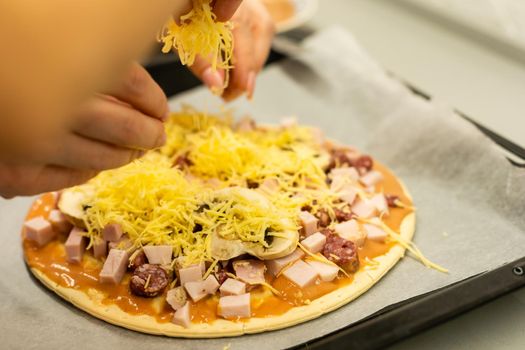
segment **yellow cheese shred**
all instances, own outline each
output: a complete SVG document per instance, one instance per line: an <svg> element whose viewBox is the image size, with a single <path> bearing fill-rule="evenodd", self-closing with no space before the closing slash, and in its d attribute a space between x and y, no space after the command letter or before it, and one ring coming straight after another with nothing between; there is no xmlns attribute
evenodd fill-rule
<svg viewBox="0 0 525 350"><path fill-rule="evenodd" d="M131 242L131 250L148 245L169 245L173 247L174 257L184 256L184 266L203 261L214 262L211 251L212 236L216 233L225 239L239 240L268 248L272 237L282 237L282 232L299 229L297 214L306 203L316 208L337 206L338 198L331 193L326 182L326 176L318 159L323 149L315 140L311 128L296 126L289 128L258 129L248 132L237 132L228 113L218 116L209 115L184 106L181 111L172 115L166 123L168 143L159 150L148 152L143 158L121 168L103 172L86 185L94 189L83 203L86 227L91 241L101 238L103 227L111 223L120 224ZM266 205L235 191L225 194L224 189L238 186L246 189L250 181L261 184L267 179L277 179L281 190L270 194L260 191L259 195L267 200ZM190 165L186 168L176 166L178 157L187 157Z"/></svg>
<svg viewBox="0 0 525 350"><path fill-rule="evenodd" d="M177 52L180 58L182 64L190 66L194 63L197 56L209 60L213 70L224 69L226 73L224 85L224 89L228 84L228 72L231 67L231 63L233 55L233 41L232 26L231 22L220 22L216 21L216 17L212 10L212 0L193 0L193 6L192 10L180 18L180 24L171 19L164 27L159 36L159 40L163 43L162 53L167 53L173 50Z"/></svg>
<svg viewBox="0 0 525 350"><path fill-rule="evenodd" d="M374 225L384 230L389 236L393 240L402 246L407 250L413 254L416 258L428 268L432 268L440 272L448 273L448 269L445 268L427 259L417 246L416 244L403 238L400 234L396 232L389 227L383 222L378 222L371 220L366 219L358 218L359 221L369 224Z"/></svg>

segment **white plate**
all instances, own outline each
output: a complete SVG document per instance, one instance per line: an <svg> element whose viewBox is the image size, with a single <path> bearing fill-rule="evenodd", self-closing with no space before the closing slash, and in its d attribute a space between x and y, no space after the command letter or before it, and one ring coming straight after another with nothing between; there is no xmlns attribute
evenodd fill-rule
<svg viewBox="0 0 525 350"><path fill-rule="evenodd" d="M277 32L280 33L288 31L303 25L313 17L317 11L318 7L318 0L288 0L291 1L294 7L294 15L288 19L281 21L277 22L276 25Z"/></svg>

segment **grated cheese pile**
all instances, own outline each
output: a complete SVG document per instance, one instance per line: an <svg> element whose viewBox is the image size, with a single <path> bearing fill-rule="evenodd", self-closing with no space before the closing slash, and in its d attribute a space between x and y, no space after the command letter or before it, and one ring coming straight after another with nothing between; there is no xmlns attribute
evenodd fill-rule
<svg viewBox="0 0 525 350"><path fill-rule="evenodd" d="M103 172L88 183L95 190L84 203L86 228L92 240L101 235L103 227L110 223L119 223L136 247L147 245L173 245L175 256L186 255L185 264L201 261L212 261L210 244L212 234L217 231L224 239L238 239L268 247L271 236L279 236L283 231L298 230L297 215L303 205L311 203L314 197L318 199L318 207L324 203L332 205L336 198L327 192L326 177L316 156L320 154L320 145L316 143L310 128L298 126L236 133L232 128L231 118L208 116L185 106L181 112L173 114L167 123L168 142L162 149L150 152L143 158L121 168ZM281 189L268 197L264 203L258 203L256 199L228 189L235 186L246 188L249 181L261 183L267 178L276 179ZM184 169L174 166L176 158L186 155L191 165Z"/></svg>
<svg viewBox="0 0 525 350"><path fill-rule="evenodd" d="M334 219L334 208L341 208L345 205L327 184L327 176L323 170L329 161L328 152L318 139L316 130L305 126L291 125L276 127L259 126L254 129L237 129L229 115L217 116L208 115L185 105L180 112L173 113L166 123L167 141L165 146L122 168L103 172L87 184L90 190L83 204L85 225L92 243L99 238L104 227L111 223L120 224L135 248L147 245L172 245L175 257L184 256L184 265L205 261L212 262L212 268L218 265L211 252L212 237L217 234L225 240L237 240L267 248L271 245L272 237L282 237L284 231L298 231L298 214L306 205L313 214L323 209ZM427 260L413 243L404 241L398 234L381 222L380 226L388 233L389 239L402 245L427 266L444 272L447 270ZM356 182L359 196L365 199L371 196ZM263 188L269 179L277 188ZM257 191L247 188L258 187Z"/></svg>
<svg viewBox="0 0 525 350"><path fill-rule="evenodd" d="M215 14L212 11L212 0L193 0L193 7L191 11L180 18L180 24L178 24L172 19L166 24L160 34L159 39L163 44L162 52L167 53L172 50L177 51L182 64L190 66L194 63L197 56L200 56L209 60L213 70L222 69L226 71L224 87L228 86L228 73L233 55L233 43L232 24L229 22L217 22Z"/></svg>

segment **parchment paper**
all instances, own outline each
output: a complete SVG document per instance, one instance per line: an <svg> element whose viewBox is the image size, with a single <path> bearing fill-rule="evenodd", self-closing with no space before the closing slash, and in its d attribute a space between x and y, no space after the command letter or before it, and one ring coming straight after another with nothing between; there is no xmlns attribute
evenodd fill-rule
<svg viewBox="0 0 525 350"><path fill-rule="evenodd" d="M273 349L289 347L319 337L355 322L387 306L500 266L525 255L525 171L513 168L491 142L473 127L443 107L421 100L383 72L359 47L351 36L342 30L334 28L318 34L307 42L298 57L267 69L258 81L258 87L253 103L239 102L234 105L238 116L246 113L255 116L258 121L275 122L285 115L298 115L300 122L321 127L329 137L361 147L392 168L407 184L418 208L415 241L428 258L447 267L451 273L445 274L428 269L410 257L404 258L385 278L359 299L340 309L310 322L280 331L240 337L209 340L188 340L144 335L107 324L71 306L33 280L24 266L20 244L19 231L32 198L0 200L1 247L0 312L0 348L27 349L221 349L229 343L232 349ZM214 110L221 104L202 88L174 99L172 106L177 109L180 101L188 102L200 108Z"/></svg>

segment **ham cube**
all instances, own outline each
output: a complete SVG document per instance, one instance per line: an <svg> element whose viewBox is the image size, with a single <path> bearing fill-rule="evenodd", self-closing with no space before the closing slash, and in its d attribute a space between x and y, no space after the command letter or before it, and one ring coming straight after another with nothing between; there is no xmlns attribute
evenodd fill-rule
<svg viewBox="0 0 525 350"><path fill-rule="evenodd" d="M359 174L355 167L342 167L340 168L335 168L330 171L330 176L334 182L336 178L348 179L352 181L357 181L359 178Z"/></svg>
<svg viewBox="0 0 525 350"><path fill-rule="evenodd" d="M190 304L191 303L187 302L183 306L176 311L172 319L172 323L183 327L186 328L190 327L191 323L190 310Z"/></svg>
<svg viewBox="0 0 525 350"><path fill-rule="evenodd" d="M167 292L166 299L166 301L175 311L183 307L187 302L187 295L183 287L175 287Z"/></svg>
<svg viewBox="0 0 525 350"><path fill-rule="evenodd" d="M96 239L95 237L95 241L92 246L93 248L93 254L95 258L99 258L104 257L107 255L107 249L108 245L106 241L101 238L97 237Z"/></svg>
<svg viewBox="0 0 525 350"><path fill-rule="evenodd" d="M350 185L345 185L337 194L340 199L348 203L349 204L353 204L356 198L358 193L355 187L354 187Z"/></svg>
<svg viewBox="0 0 525 350"><path fill-rule="evenodd" d="M357 189L353 186L354 177L358 176L357 170L354 168L334 168L331 173L332 177L332 181L330 185L330 190L336 193L340 199L350 204L353 203L357 195ZM345 175L341 175L344 174L341 170L347 170L352 174ZM332 175L334 173L337 175Z"/></svg>
<svg viewBox="0 0 525 350"><path fill-rule="evenodd" d="M385 242L386 239L388 235L383 229L375 225L371 224L363 224L363 228L367 235L367 239L374 241L381 242Z"/></svg>
<svg viewBox="0 0 525 350"><path fill-rule="evenodd" d="M271 260L266 261L266 266L268 270L273 276L277 276L281 271L285 267L298 260L303 258L305 254L299 247L295 251L288 255L283 257Z"/></svg>
<svg viewBox="0 0 525 350"><path fill-rule="evenodd" d="M215 294L218 289L219 289L220 285L214 275L209 275L204 281L204 288L208 294L213 295L211 294Z"/></svg>
<svg viewBox="0 0 525 350"><path fill-rule="evenodd" d="M326 237L323 233L317 232L301 241L301 244L309 251L314 254L320 252L323 248L326 242Z"/></svg>
<svg viewBox="0 0 525 350"><path fill-rule="evenodd" d="M335 225L334 229L337 234L341 237L347 240L354 242L358 247L361 247L365 244L366 234L361 230L357 221L353 219L342 223L340 223Z"/></svg>
<svg viewBox="0 0 525 350"><path fill-rule="evenodd" d="M123 234L123 232L122 228L120 224L113 223L105 226L103 230L103 239L107 241L114 242L116 242L120 240Z"/></svg>
<svg viewBox="0 0 525 350"><path fill-rule="evenodd" d="M306 211L301 211L299 214L299 219L301 223L302 229L302 233L304 236L308 236L318 231L317 225L318 223L318 219L310 213Z"/></svg>
<svg viewBox="0 0 525 350"><path fill-rule="evenodd" d="M283 275L287 278L292 282L301 288L313 284L316 280L319 274L315 269L302 260L298 260L292 265L284 270Z"/></svg>
<svg viewBox="0 0 525 350"><path fill-rule="evenodd" d="M257 189L267 194L271 194L278 190L279 188L279 183L277 179L275 178L266 178L263 182Z"/></svg>
<svg viewBox="0 0 525 350"><path fill-rule="evenodd" d="M128 250L132 248L133 246L133 242L126 236L128 235L123 235L119 240L112 242L110 241L108 244L109 249L115 249Z"/></svg>
<svg viewBox="0 0 525 350"><path fill-rule="evenodd" d="M55 238L56 234L50 222L46 220L41 216L39 216L25 222L24 225L25 234L26 238L33 241L37 243L39 247L43 246Z"/></svg>
<svg viewBox="0 0 525 350"><path fill-rule="evenodd" d="M266 268L264 262L258 260L252 259L247 260L239 260L233 262L233 268L237 277L244 282L251 284L257 284L265 282L265 278L264 273Z"/></svg>
<svg viewBox="0 0 525 350"><path fill-rule="evenodd" d="M126 271L128 263L129 255L126 250L111 249L108 255L101 271L99 275L99 280L101 283L118 284L120 283Z"/></svg>
<svg viewBox="0 0 525 350"><path fill-rule="evenodd" d="M166 245L160 245L156 246L143 246L144 253L145 253L149 263L152 264L166 265L171 263L172 259L173 250L172 246Z"/></svg>
<svg viewBox="0 0 525 350"><path fill-rule="evenodd" d="M185 290L194 302L198 302L200 300L204 298L208 295L206 287L205 282L201 280L202 281L196 281L186 282L184 285Z"/></svg>
<svg viewBox="0 0 525 350"><path fill-rule="evenodd" d="M86 246L86 238L84 235L85 232L79 228L74 227L71 231L65 243L65 249L68 262L73 263L81 263L82 259Z"/></svg>
<svg viewBox="0 0 525 350"><path fill-rule="evenodd" d="M205 262L203 261L197 264L193 264L188 266L184 266L186 257L182 256L180 256L175 259L175 265L177 269L177 270L183 268L195 265L199 266L199 267L201 270L201 274L204 275L206 271Z"/></svg>
<svg viewBox="0 0 525 350"><path fill-rule="evenodd" d="M55 231L59 233L64 233L68 232L72 229L72 225L67 219L67 218L60 210L54 209L55 210L51 210L49 214L48 219L52 226Z"/></svg>
<svg viewBox="0 0 525 350"><path fill-rule="evenodd" d="M203 271L202 265L203 267L205 263L200 263L202 264L197 264L191 265L187 267L178 269L178 274L181 286L185 286L185 284L189 282L193 282L202 281Z"/></svg>
<svg viewBox="0 0 525 350"><path fill-rule="evenodd" d="M306 263L316 270L320 277L322 281L326 282L330 282L334 280L337 276L339 271L339 269L337 266L313 260L310 260Z"/></svg>
<svg viewBox="0 0 525 350"><path fill-rule="evenodd" d="M361 218L369 218L375 216L377 212L377 210L375 206L370 200L366 200L358 199L352 206L352 212Z"/></svg>
<svg viewBox="0 0 525 350"><path fill-rule="evenodd" d="M246 284L240 281L236 280L232 278L228 278L219 288L221 296L236 295L238 295L246 293Z"/></svg>
<svg viewBox="0 0 525 350"><path fill-rule="evenodd" d="M246 292L245 294L229 296L224 296L219 299L218 312L219 315L225 318L247 318L251 316L250 294Z"/></svg>
<svg viewBox="0 0 525 350"><path fill-rule="evenodd" d="M371 198L370 201L374 206L380 214L388 214L389 210L388 208L388 204L385 197L383 193L378 193Z"/></svg>
<svg viewBox="0 0 525 350"><path fill-rule="evenodd" d="M371 170L360 178L359 181L366 187L374 186L376 185L383 180L383 175L379 172L375 170Z"/></svg>
<svg viewBox="0 0 525 350"><path fill-rule="evenodd" d="M202 299L208 295L213 294L218 290L219 284L214 276L210 275L203 281L193 281L185 283L184 286L185 290L194 302L197 302Z"/></svg>

